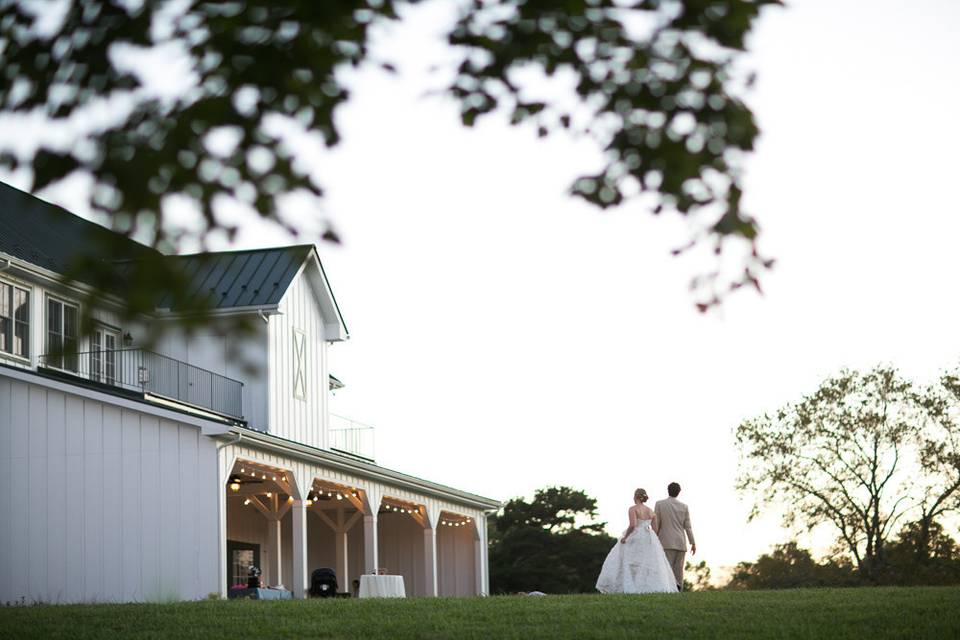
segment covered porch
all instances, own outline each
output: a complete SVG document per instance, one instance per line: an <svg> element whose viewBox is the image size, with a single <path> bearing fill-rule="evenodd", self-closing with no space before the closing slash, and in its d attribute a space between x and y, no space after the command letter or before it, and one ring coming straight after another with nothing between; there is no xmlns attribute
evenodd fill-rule
<svg viewBox="0 0 960 640"><path fill-rule="evenodd" d="M326 567L335 570L339 591L354 594L361 575L380 572L402 577L407 597L482 595L488 593L486 537L486 510L496 509L497 503L341 456L317 450L317 460L305 460L304 453L271 451L244 440L222 446L219 456L221 475L221 588L224 596L233 585L246 583L246 572L251 563L261 569L263 585L284 587L300 598L308 594L311 572ZM382 470L381 477L370 477Z"/></svg>

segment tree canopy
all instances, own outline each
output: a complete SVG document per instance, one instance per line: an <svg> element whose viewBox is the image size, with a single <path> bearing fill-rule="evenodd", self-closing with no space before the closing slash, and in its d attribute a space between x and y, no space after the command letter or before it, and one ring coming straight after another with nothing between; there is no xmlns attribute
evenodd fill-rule
<svg viewBox="0 0 960 640"><path fill-rule="evenodd" d="M282 0L141 2L125 0L67 0L58 3L0 0L0 118L27 123L45 122L45 130L60 133L37 141L0 140L0 169L27 172L34 192L78 173L93 179L89 206L109 219L114 230L145 237L162 252L174 252L187 236L207 240L212 232L236 232L222 214L224 203L239 204L296 233L299 229L282 215L284 199L295 193L321 199L324 179L298 158L298 150L278 132L285 127L331 147L341 140L335 114L347 102L346 73L352 66L379 65L389 73L397 62L379 58L370 45L378 26L399 20L404 8L420 0L342 0L327 2ZM509 113L512 125L532 124L544 136L562 132L590 138L604 154L604 166L575 180L570 193L604 209L632 201L639 207L678 212L694 221L690 246L707 243L718 253L736 238L747 248L743 263L730 278L719 268L694 280L701 310L718 303L724 293L748 283L759 287L759 275L773 263L757 251L757 221L743 209L741 175L744 157L752 150L759 131L742 94L752 79L735 66L761 9L779 0L462 0L458 19L444 31L450 55L437 62L466 127L495 112ZM537 87L561 75L572 79L573 93L564 100L537 99ZM203 222L189 230L169 224L171 206L188 202ZM183 89L171 95L156 88L155 78L164 74L178 75ZM166 281L163 262L150 264L151 278L139 278L141 288ZM87 278L111 280L117 276L85 264ZM112 254L108 246L89 248L96 260ZM331 222L324 238L338 240ZM136 267L125 276L137 281Z"/></svg>
<svg viewBox="0 0 960 640"><path fill-rule="evenodd" d="M551 593L592 593L604 559L616 540L603 532L605 523L596 521L596 500L583 492L569 487L552 487L537 490L531 502L517 497L505 503L502 511L489 519L491 592L496 593L511 593L535 590Z"/></svg>
<svg viewBox="0 0 960 640"><path fill-rule="evenodd" d="M930 557L937 519L958 508L960 497L960 427L957 422L960 403L955 374L945 374L939 382L927 388L917 387L891 367L879 366L867 372L845 371L824 381L815 392L770 414L744 421L735 433L741 456L738 489L754 498L754 515L766 507L784 508L786 524L799 523L809 530L822 525L831 527L838 537L838 542L863 575L877 580L888 561L888 543L903 526L911 525L920 560Z"/></svg>

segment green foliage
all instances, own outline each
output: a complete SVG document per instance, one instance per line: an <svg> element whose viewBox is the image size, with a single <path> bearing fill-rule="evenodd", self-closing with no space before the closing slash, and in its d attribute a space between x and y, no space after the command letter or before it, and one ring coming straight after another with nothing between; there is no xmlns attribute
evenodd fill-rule
<svg viewBox="0 0 960 640"><path fill-rule="evenodd" d="M953 638L960 636L960 617L950 614L960 609L960 588L935 588L815 589L784 591L717 591L681 594L615 595L574 595L537 598L510 596L483 598L353 599L319 599L292 601L206 601L174 604L68 605L0 608L0 637L22 639L165 638L215 640L233 640L242 636L261 638L362 638L366 640L444 639L565 640L595 640L649 638L719 639L728 638L828 638L832 639Z"/></svg>
<svg viewBox="0 0 960 640"><path fill-rule="evenodd" d="M926 532L922 522L908 524L900 533L899 538L888 546L885 561L880 571L879 581L883 584L892 585L960 585L960 549L954 539L947 534L939 523L933 522Z"/></svg>
<svg viewBox="0 0 960 640"><path fill-rule="evenodd" d="M725 588L737 590L746 589L775 589L855 586L861 583L854 567L844 559L829 559L821 563L814 560L809 551L799 547L796 542L789 542L775 547L771 554L762 554L755 562L740 562L735 568L732 576Z"/></svg>
<svg viewBox="0 0 960 640"><path fill-rule="evenodd" d="M874 584L893 586L913 586L960 585L960 549L954 539L947 535L939 523L934 523L929 532L925 534L920 523L910 523L901 530L897 538L887 543L882 564L867 572L854 567L843 555L817 562L808 550L801 548L795 541L777 545L771 553L761 555L755 562L740 562L736 567L731 578L724 588L737 590L750 589L775 589L821 587L847 587Z"/></svg>
<svg viewBox="0 0 960 640"><path fill-rule="evenodd" d="M888 541L905 522L918 522L921 538L927 535L936 519L957 508L960 500L960 468L957 464L960 438L956 417L960 408L960 394L952 393L949 375L929 389L919 389L891 368L879 366L867 372L845 371L824 381L817 391L773 413L745 421L737 428L736 439L741 458L737 489L754 497L754 513L772 504L786 508L786 524L801 522L808 530L823 524L831 527L863 576L879 581Z"/></svg>
<svg viewBox="0 0 960 640"><path fill-rule="evenodd" d="M688 561L685 565L684 591L702 591L716 589L711 583L711 570L704 560L694 564ZM688 580L686 576L693 574L693 581Z"/></svg>
<svg viewBox="0 0 960 640"><path fill-rule="evenodd" d="M331 147L341 140L335 114L348 98L344 71L363 64L394 70L394 64L370 53L370 38L376 26L396 20L398 8L418 0L340 0L329 2L283 0L148 2L73 0L59 17L53 7L27 0L0 0L0 118L42 118L66 138L37 148L0 142L0 167L28 170L34 191L78 173L93 178L92 209L108 216L114 229L126 234L147 233L160 251L172 252L186 236L204 240L217 231L232 235L236 230L218 215L220 201L234 201L297 233L280 213L280 202L293 193L321 198L321 181L278 131L287 129ZM726 290L758 282L759 273L772 265L756 251L757 223L741 207L740 165L759 135L753 116L739 96L749 81L732 70L761 8L778 0L642 0L630 4L613 0L464 1L459 19L445 35L457 66L447 93L460 103L463 123L469 127L488 112L508 111L514 125L533 124L543 136L558 130L592 138L607 158L599 173L580 177L571 188L572 193L604 209L641 196L657 213L665 207L698 220L692 243L709 242L720 252L726 239L739 239L752 249L740 274L725 282L718 271L696 281L701 290L701 309L717 303ZM530 74L542 76L565 74L574 79L574 95L550 103L530 97L540 82ZM172 72L155 64L180 56L184 88L177 96L163 95L151 86L151 74ZM168 222L173 201L191 202L203 217L195 231L176 230ZM166 263L128 268L125 276L140 288L167 281ZM117 247L109 242L88 252L97 258L113 256ZM105 291L113 276L108 273L90 283ZM328 226L325 238L336 241L336 233Z"/></svg>
<svg viewBox="0 0 960 640"><path fill-rule="evenodd" d="M548 593L592 593L604 559L616 540L603 532L604 523L596 522L596 500L579 491L566 487L551 487L537 491L531 503L518 497L506 503L501 512L489 520L491 592L496 593L512 593L536 590Z"/></svg>

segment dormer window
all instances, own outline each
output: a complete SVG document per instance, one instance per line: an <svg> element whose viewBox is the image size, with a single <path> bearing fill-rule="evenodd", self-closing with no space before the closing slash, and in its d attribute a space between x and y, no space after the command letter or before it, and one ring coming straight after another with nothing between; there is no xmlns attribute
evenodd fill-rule
<svg viewBox="0 0 960 640"><path fill-rule="evenodd" d="M0 281L0 352L26 358L30 357L29 311L30 299L30 294L28 290Z"/></svg>
<svg viewBox="0 0 960 640"><path fill-rule="evenodd" d="M78 337L78 306L53 298L48 298L47 311L47 352L49 356L47 362L48 366L74 372L78 371L77 353Z"/></svg>

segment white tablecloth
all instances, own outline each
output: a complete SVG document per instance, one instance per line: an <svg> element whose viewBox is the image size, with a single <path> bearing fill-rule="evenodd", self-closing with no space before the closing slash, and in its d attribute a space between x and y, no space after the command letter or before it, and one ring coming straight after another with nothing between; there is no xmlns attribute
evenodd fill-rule
<svg viewBox="0 0 960 640"><path fill-rule="evenodd" d="M359 598L384 597L405 598L405 589L403 577L399 575L361 575L360 579Z"/></svg>

